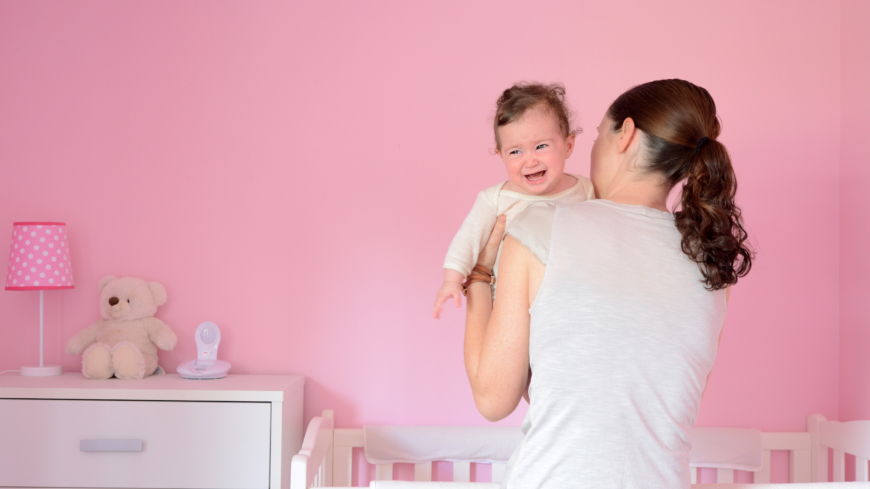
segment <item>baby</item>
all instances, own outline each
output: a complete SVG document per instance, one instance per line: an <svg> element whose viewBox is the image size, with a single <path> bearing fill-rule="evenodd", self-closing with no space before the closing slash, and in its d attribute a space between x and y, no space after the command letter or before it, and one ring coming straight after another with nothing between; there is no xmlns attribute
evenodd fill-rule
<svg viewBox="0 0 870 489"><path fill-rule="evenodd" d="M479 253L489 237L498 216L505 214L508 226L513 217L533 203L547 201L558 203L578 202L594 198L593 186L588 178L564 173L565 160L573 153L576 131L570 129L569 112L565 104L565 91L562 85L516 84L503 92L497 103L494 125L496 152L504 162L509 180L480 192L471 210L450 245L444 265L444 282L437 294L432 317L438 318L444 302L452 298L458 308L461 304L462 284L477 262ZM498 257L492 272L497 275Z"/></svg>

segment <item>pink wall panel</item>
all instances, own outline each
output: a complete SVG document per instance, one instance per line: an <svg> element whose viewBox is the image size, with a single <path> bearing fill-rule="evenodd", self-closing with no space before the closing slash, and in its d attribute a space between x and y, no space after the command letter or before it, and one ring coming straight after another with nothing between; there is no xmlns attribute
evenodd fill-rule
<svg viewBox="0 0 870 489"><path fill-rule="evenodd" d="M867 144L870 123L867 118L870 111L870 38L867 31L870 20L870 3L857 0L841 0L841 75L840 212L841 229L840 234L840 359L839 408L840 420L870 419L870 321L870 311L867 299L870 293L867 277L870 272L870 259L867 252L870 247L870 223L868 219L870 175L870 148Z"/></svg>
<svg viewBox="0 0 870 489"><path fill-rule="evenodd" d="M708 88L716 98L740 183L739 199L759 254L752 274L735 288L719 356L699 417L699 425L755 426L769 430L802 430L808 413L837 417L839 239L837 149L839 142L839 11L835 3L786 1L674 2L446 2L427 3L380 0L373 2L0 2L0 257L9 252L3 233L14 220L55 220L68 222L77 289L46 294L46 359L76 371L80 361L63 353L64 341L98 317L96 282L105 274L141 276L165 284L170 300L157 314L181 336L177 350L160 355L167 370L195 355L192 335L199 321L213 320L223 328L222 355L237 373L293 373L307 375L306 418L333 407L340 427L367 423L484 424L473 404L462 364L463 311L452 309L439 321L429 317L446 247L479 191L505 178L500 161L489 153L495 98L510 83L523 79L564 82L583 133L567 169L586 174L593 130L610 102L631 85L664 77L683 77ZM0 369L14 369L37 358L37 293L0 292ZM49 196L36 199L15 186L18 180L42 179ZM519 424L523 407L504 423Z"/></svg>

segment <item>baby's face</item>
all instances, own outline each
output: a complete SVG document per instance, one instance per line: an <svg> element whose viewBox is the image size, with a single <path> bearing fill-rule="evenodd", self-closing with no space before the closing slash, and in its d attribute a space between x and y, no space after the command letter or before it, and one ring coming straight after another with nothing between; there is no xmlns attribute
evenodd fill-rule
<svg viewBox="0 0 870 489"><path fill-rule="evenodd" d="M499 128L499 137L502 147L498 153L505 165L511 185L509 189L526 194L543 196L557 193L571 187L563 177L565 161L571 155L574 145L574 135L562 136L557 119L544 108L539 106L529 110L518 119Z"/></svg>

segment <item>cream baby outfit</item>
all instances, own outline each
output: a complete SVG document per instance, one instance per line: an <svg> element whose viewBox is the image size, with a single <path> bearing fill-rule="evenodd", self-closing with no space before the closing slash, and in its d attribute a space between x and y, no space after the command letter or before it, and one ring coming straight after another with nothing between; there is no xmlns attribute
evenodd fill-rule
<svg viewBox="0 0 870 489"><path fill-rule="evenodd" d="M681 238L672 214L646 207L620 204L602 199L568 205L536 204L515 218L507 233L529 248L547 268L531 311L529 356L532 375L529 389L530 405L522 427L526 436L510 460L502 488L661 489L690 488L689 457L690 447L689 432L695 421L707 377L717 356L718 340L725 316L725 290L706 291L698 266L681 251Z"/></svg>
<svg viewBox="0 0 870 489"><path fill-rule="evenodd" d="M511 223L514 217L531 205L537 202L569 203L586 201L594 198L593 186L589 178L565 173L577 179L575 186L556 194L543 196L529 195L503 189L507 181L498 184L479 193L473 206L451 243L444 264L444 268L458 271L467 277L477 262L479 253L483 248L490 235L498 217L502 214L506 215L507 225ZM493 274L497 276L498 256L493 269Z"/></svg>

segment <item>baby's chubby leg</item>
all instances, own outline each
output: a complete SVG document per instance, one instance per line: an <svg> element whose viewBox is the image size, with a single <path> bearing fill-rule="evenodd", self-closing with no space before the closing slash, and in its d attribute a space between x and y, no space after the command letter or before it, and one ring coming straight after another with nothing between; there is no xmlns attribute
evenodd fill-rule
<svg viewBox="0 0 870 489"><path fill-rule="evenodd" d="M461 307L461 283L465 280L465 276L458 271L450 269L444 269L444 281L436 296L436 300L434 305L433 314L433 318L439 318L442 310L443 303L450 298L454 300L456 307Z"/></svg>

